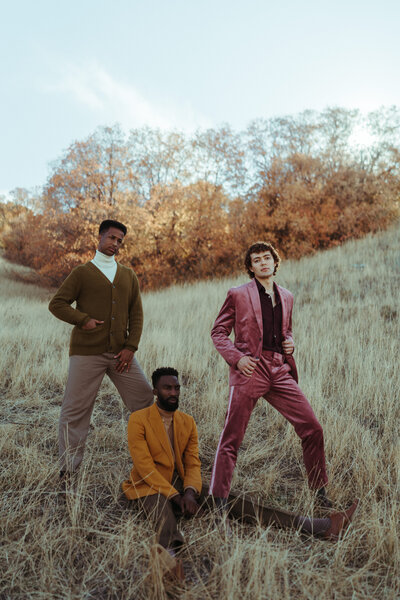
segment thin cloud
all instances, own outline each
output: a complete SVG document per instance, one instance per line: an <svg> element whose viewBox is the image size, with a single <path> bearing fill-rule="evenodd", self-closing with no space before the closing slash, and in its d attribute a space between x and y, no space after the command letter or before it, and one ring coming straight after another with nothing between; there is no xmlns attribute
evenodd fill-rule
<svg viewBox="0 0 400 600"><path fill-rule="evenodd" d="M200 127L210 127L209 121L202 116L197 114L189 107L177 107L173 109L162 107L146 99L133 85L116 79L101 66L94 62L90 62L81 66L70 64L64 66L63 74L57 82L45 86L45 92L59 93L71 95L78 103L97 113L102 122L118 121L127 128L139 127L145 125L166 129L177 128L191 130Z"/></svg>

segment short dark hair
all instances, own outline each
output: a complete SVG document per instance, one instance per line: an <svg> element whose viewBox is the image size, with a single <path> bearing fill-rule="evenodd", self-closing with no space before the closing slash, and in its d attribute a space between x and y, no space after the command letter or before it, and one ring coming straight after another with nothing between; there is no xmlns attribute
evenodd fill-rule
<svg viewBox="0 0 400 600"><path fill-rule="evenodd" d="M254 278L254 274L251 270L251 254L263 252L270 251L275 263L274 274L275 275L280 265L281 259L277 251L271 243L261 241L257 241L249 247L246 253L244 263L250 278Z"/></svg>
<svg viewBox="0 0 400 600"><path fill-rule="evenodd" d="M152 380L153 388L155 388L158 382L161 377L167 375L172 376L179 377L179 374L177 370L171 367L163 367L156 369L152 374Z"/></svg>
<svg viewBox="0 0 400 600"><path fill-rule="evenodd" d="M123 224L121 222L114 220L108 219L102 221L99 227L99 234L101 234L106 231L112 227L116 228L120 230L126 235L127 231L127 227Z"/></svg>

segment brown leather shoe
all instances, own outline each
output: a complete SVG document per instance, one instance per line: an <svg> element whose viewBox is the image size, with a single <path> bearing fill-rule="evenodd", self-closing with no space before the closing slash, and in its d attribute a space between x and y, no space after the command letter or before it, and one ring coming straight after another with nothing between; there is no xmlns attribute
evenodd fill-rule
<svg viewBox="0 0 400 600"><path fill-rule="evenodd" d="M335 512L329 515L330 523L329 529L324 532L323 537L325 539L334 541L339 539L340 535L344 529L348 527L351 521L355 511L358 505L358 498L346 511L340 512Z"/></svg>
<svg viewBox="0 0 400 600"><path fill-rule="evenodd" d="M185 582L185 577L182 560L175 557L174 553L170 552L159 544L155 544L151 549L152 568L159 572L162 578L172 581Z"/></svg>
<svg viewBox="0 0 400 600"><path fill-rule="evenodd" d="M331 500L327 497L326 492L324 486L317 491L316 498L316 502L320 508L327 509L333 508L333 504Z"/></svg>
<svg viewBox="0 0 400 600"><path fill-rule="evenodd" d="M75 491L77 484L77 472L60 471L59 476L59 494L62 496L66 496L68 492Z"/></svg>
<svg viewBox="0 0 400 600"><path fill-rule="evenodd" d="M167 574L170 575L177 581L181 583L185 582L185 575L184 570L183 563L181 559L176 559L176 564L174 568Z"/></svg>

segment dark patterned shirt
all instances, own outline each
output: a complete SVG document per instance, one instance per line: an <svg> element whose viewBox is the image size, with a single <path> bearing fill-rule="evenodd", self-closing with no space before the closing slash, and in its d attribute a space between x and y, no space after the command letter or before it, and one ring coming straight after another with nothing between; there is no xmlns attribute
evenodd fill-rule
<svg viewBox="0 0 400 600"><path fill-rule="evenodd" d="M276 303L274 307L270 294L266 293L265 289L261 283L256 279L256 282L260 297L263 325L263 350L268 350L283 353L282 346L282 307L278 290L276 285L274 282L275 301Z"/></svg>

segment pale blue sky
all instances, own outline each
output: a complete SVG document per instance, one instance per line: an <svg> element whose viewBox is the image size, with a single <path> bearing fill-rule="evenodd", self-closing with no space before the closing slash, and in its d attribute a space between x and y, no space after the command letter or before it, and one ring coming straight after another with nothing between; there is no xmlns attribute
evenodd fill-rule
<svg viewBox="0 0 400 600"><path fill-rule="evenodd" d="M320 109L335 105L369 111L384 105L400 105L400 44L399 40L400 0L245 0L58 0L0 0L0 194L17 187L30 187L45 184L49 163L75 140L84 138L98 126L120 122L124 129L144 125L193 129L229 122L234 128L243 128L254 118L297 113L304 109Z"/></svg>

